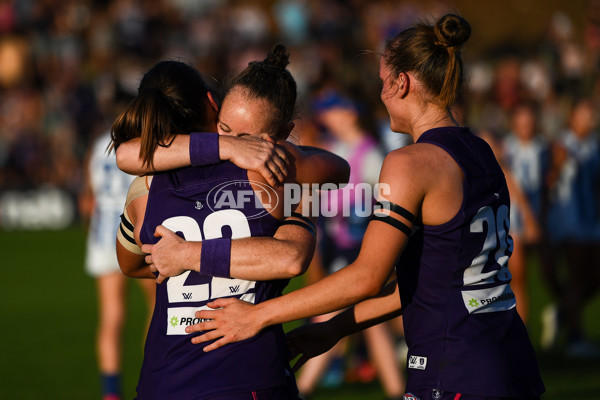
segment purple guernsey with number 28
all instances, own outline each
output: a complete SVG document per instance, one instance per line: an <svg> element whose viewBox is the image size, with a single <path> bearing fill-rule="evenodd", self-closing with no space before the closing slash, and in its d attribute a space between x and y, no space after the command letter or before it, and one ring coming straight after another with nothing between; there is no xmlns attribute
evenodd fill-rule
<svg viewBox="0 0 600 400"><path fill-rule="evenodd" d="M508 267L508 259L512 251L513 243L509 233L509 195L504 176L491 150L485 141L471 134L467 128L446 128L429 129L418 139L418 143L429 143L441 147L455 160L464 173L464 201L458 213L447 223L436 226L416 226L396 268L404 312L405 335L409 349L407 392L418 393L425 398L433 398L444 391L476 395L518 398L532 398L540 395L544 391L535 355L524 324L516 312L514 295L510 287L511 276Z"/></svg>

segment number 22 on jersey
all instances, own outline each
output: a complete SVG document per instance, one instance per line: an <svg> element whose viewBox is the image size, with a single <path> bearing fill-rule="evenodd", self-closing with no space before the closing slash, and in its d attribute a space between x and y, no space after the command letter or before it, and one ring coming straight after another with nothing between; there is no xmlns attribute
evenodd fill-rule
<svg viewBox="0 0 600 400"><path fill-rule="evenodd" d="M205 277L204 283L196 284L185 284L189 277L191 271L187 271L179 276L169 278L166 282L169 306L167 310L167 335L186 335L185 327L200 322L195 316L196 311L209 308L205 306L194 307L177 306L173 303L205 303L221 297L236 296L242 300L254 303L256 294L248 291L254 289L256 282L243 280L212 277ZM175 232L181 232L187 241L199 241L218 238L222 238L222 228L226 226L231 229L231 239L237 239L251 236L250 228L245 216L241 211L229 209L215 212L206 217L201 228L196 220L188 216L178 216L169 218L164 221L162 225Z"/></svg>

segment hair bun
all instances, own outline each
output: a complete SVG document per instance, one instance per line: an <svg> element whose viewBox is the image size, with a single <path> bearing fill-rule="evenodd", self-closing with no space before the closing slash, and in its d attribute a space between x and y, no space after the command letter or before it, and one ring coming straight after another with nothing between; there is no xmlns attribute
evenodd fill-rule
<svg viewBox="0 0 600 400"><path fill-rule="evenodd" d="M271 52L267 56L267 57L264 61L264 65L284 70L285 70L289 62L289 54L286 48L283 44L276 44Z"/></svg>
<svg viewBox="0 0 600 400"><path fill-rule="evenodd" d="M456 48L460 47L469 39L471 32L471 28L469 23L465 19L460 16L452 14L447 14L440 19L436 24L434 28L434 32L436 37L436 44L446 47L451 47Z"/></svg>

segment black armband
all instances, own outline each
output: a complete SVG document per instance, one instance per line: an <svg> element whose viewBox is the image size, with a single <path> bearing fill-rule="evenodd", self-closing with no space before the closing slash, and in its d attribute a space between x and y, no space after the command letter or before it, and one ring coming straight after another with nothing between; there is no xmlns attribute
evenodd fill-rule
<svg viewBox="0 0 600 400"><path fill-rule="evenodd" d="M384 210L388 210L396 213L410 221L412 224L416 218L414 214L402 207L394 203L386 201L378 201L374 207L374 212Z"/></svg>
<svg viewBox="0 0 600 400"><path fill-rule="evenodd" d="M312 227L313 230L316 231L316 228L312 220L309 218L301 214L296 212L292 212L290 217L294 217L300 219Z"/></svg>
<svg viewBox="0 0 600 400"><path fill-rule="evenodd" d="M142 255L144 254L141 249L136 242L134 236L134 227L128 217L125 213L120 216L121 220L118 231L116 236L119 243L127 250L135 254Z"/></svg>
<svg viewBox="0 0 600 400"><path fill-rule="evenodd" d="M124 238L129 242L135 245L137 245L133 236L134 227L131 223L131 222L127 220L123 213L120 217L121 219L121 223L119 227L121 233Z"/></svg>
<svg viewBox="0 0 600 400"><path fill-rule="evenodd" d="M412 232L412 229L402 222L390 216L378 215L374 214L371 218L371 220L374 220L384 222L398 229L404 233L408 236L410 236Z"/></svg>
<svg viewBox="0 0 600 400"><path fill-rule="evenodd" d="M314 225L309 224L303 221L294 220L288 219L287 219L280 222L279 226L288 225L294 225L302 227L309 231L313 237L316 237L316 231Z"/></svg>

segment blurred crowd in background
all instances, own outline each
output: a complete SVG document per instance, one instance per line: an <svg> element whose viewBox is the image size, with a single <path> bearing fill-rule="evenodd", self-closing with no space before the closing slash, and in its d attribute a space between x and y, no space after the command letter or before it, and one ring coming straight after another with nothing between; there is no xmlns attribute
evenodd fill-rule
<svg viewBox="0 0 600 400"><path fill-rule="evenodd" d="M275 42L283 42L291 52L290 70L299 84L298 121L293 137L298 143L334 147L331 142L344 141L334 132L359 129L380 147L382 154L407 144L404 136L390 133L387 115L379 98L378 57L385 40L417 20L432 19L457 10L450 3L376 0L274 0L270 1L178 0L0 0L0 196L10 191L26 191L40 188L57 189L74 203L83 186L86 152L94 138L110 129L113 120L136 90L141 75L159 60L174 59L190 63L211 79L222 81L254 59L263 59ZM545 248L559 249L553 243L567 243L568 262L584 253L582 264L593 262L596 270L600 270L597 255L600 242L599 150L596 133L600 100L600 0L582 1L583 24L574 22L566 13L556 12L545 22L545 33L526 45L512 41L477 51L465 50L466 84L455 111L460 123L487 137L496 150L512 185L511 195L522 219L515 223L515 252ZM578 292L564 295L567 288L552 262L559 259L553 253L541 251L552 256L543 270L555 299L566 299L563 305L548 312L547 320L558 319L562 310L578 308L596 292L599 279L575 268ZM554 213L579 225L570 232L566 222L547 236L547 219L571 191L581 192L571 204L578 216ZM569 314L574 328L570 334L575 343L582 337L581 322ZM575 355L595 354L592 347L572 348ZM9 213L4 206L0 228L8 226ZM539 156L539 167L522 166ZM518 264L513 270L515 286L520 280ZM541 203L529 191L543 190ZM528 137L534 137L539 146L530 150ZM551 331L544 340L552 343ZM71 216L77 219L76 207Z"/></svg>
<svg viewBox="0 0 600 400"><path fill-rule="evenodd" d="M359 105L366 130L379 137L386 137L385 113L380 103L376 56L368 52L378 52L387 38L416 20L435 17L455 9L443 2L427 3L408 1L315 1L295 0L261 1L185 0L2 0L0 9L0 188L25 188L51 184L76 193L81 184L81 168L87 146L93 136L109 127L121 103L115 100L135 93L141 74L159 59L178 59L197 66L202 72L219 80L246 65L249 60L263 57L277 40L287 44L291 53L291 70L298 82L301 91L299 136L312 141L311 100L326 85L335 85ZM534 48L513 43L477 54L466 48L467 84L461 104L465 124L501 135L510 130L509 114L521 100L531 100L539 105L539 130L546 136L556 139L565 125L570 101L575 97L588 96L596 104L600 99L598 80L598 59L600 52L600 6L592 1L581 11L588 16L585 27L575 26L566 14L556 13L547 23L547 33Z"/></svg>

